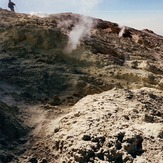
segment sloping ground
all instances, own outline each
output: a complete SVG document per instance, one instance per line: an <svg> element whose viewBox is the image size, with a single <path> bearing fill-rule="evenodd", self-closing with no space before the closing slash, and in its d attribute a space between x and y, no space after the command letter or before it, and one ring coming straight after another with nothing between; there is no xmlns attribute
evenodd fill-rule
<svg viewBox="0 0 163 163"><path fill-rule="evenodd" d="M64 115L57 119L52 119L51 123L41 127L45 129L40 132L37 137L37 143L35 142L30 150L24 153L25 156L30 156L22 160L24 161L33 160L37 161L43 159L50 163L57 162L59 163L64 162L78 162L82 163L91 162L111 162L120 163L124 162L133 163L146 163L150 162L154 163L163 162L162 148L163 144L163 92L153 89L144 88L137 90L127 90L115 88L109 91L94 95L90 95L82 99L73 107L71 112L64 116ZM40 137L44 137L44 140Z"/></svg>
<svg viewBox="0 0 163 163"><path fill-rule="evenodd" d="M72 53L68 54L63 51L65 48L69 39L69 32L80 22L81 16L69 13L65 14L53 15L46 18L41 18L34 16L19 14L14 14L7 11L1 10L0 51L0 80L18 88L21 92L15 97L32 102L49 102L54 104L59 102L54 99L59 99L60 103L66 102L73 103L88 94L96 93L111 89L116 86L117 87L139 88L144 86L162 89L162 81L163 69L162 58L163 41L162 37L155 37L150 34L135 30L136 29L126 28L121 38L119 37L120 29L117 24L96 19L90 18L92 20L93 26L90 30L89 34L82 38L81 39L81 44ZM72 100L68 100L70 95Z"/></svg>
<svg viewBox="0 0 163 163"><path fill-rule="evenodd" d="M163 139L163 93L156 90L144 88L143 89L131 91L115 89L96 95L88 96L79 101L73 108L73 111L64 117L62 119L59 124L58 129L52 138L54 142L52 146L59 153L55 154L59 161L72 162L115 162L119 163L122 162L139 162L140 160L144 160L144 162L150 162L157 163L163 161L162 149L163 143L162 139Z"/></svg>
<svg viewBox="0 0 163 163"><path fill-rule="evenodd" d="M15 162L36 162L39 160L52 163L66 161L75 162L101 162L105 160L107 162L133 162L142 158L142 162L157 162L162 159L160 152L162 147L157 145L162 143L162 103L163 77L163 38L148 30L139 31L128 27L120 28L118 24L70 13L51 15L45 18L23 14L16 14L0 8L0 97L2 101L11 107L5 107L9 110L13 109L12 115L17 109L11 105L19 106L22 117L25 117L25 121L28 126L33 127L38 124L35 130L29 134L29 137L20 140L24 145L17 144L18 147L12 146L10 150L14 157ZM68 107L73 105L84 96L104 92L104 93L94 96L86 97L73 107L73 111ZM76 45L76 49L71 49L74 42L71 36L79 41ZM14 115L15 124L19 128L19 122ZM1 160L8 158L4 153ZM68 112L70 112L67 116L63 116ZM36 105L40 103L44 105Z"/></svg>

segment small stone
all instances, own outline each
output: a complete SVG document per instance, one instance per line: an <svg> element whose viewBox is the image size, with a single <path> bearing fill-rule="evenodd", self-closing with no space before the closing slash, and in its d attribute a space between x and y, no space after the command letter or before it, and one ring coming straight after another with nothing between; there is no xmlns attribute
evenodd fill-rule
<svg viewBox="0 0 163 163"><path fill-rule="evenodd" d="M42 163L47 163L47 162L46 158L44 158L39 162Z"/></svg>
<svg viewBox="0 0 163 163"><path fill-rule="evenodd" d="M54 130L54 133L57 133L58 132L60 128L58 127L57 126Z"/></svg>
<svg viewBox="0 0 163 163"><path fill-rule="evenodd" d="M31 158L29 158L28 162L33 163L38 163L37 158L33 157Z"/></svg>
<svg viewBox="0 0 163 163"><path fill-rule="evenodd" d="M82 140L86 141L90 141L91 140L91 136L87 135L83 135Z"/></svg>
<svg viewBox="0 0 163 163"><path fill-rule="evenodd" d="M123 116L126 120L130 120L129 116L127 115L123 115Z"/></svg>
<svg viewBox="0 0 163 163"><path fill-rule="evenodd" d="M145 114L144 119L145 122L150 123L154 123L154 117L151 115Z"/></svg>
<svg viewBox="0 0 163 163"><path fill-rule="evenodd" d="M60 141L55 141L55 146L54 144L53 149L59 150Z"/></svg>
<svg viewBox="0 0 163 163"><path fill-rule="evenodd" d="M160 131L158 135L159 138L163 139L163 131Z"/></svg>
<svg viewBox="0 0 163 163"><path fill-rule="evenodd" d="M122 147L121 142L117 140L115 145L117 150L120 150Z"/></svg>
<svg viewBox="0 0 163 163"><path fill-rule="evenodd" d="M123 132L119 132L121 133L118 133L117 137L120 142L122 142L125 135L125 133Z"/></svg>

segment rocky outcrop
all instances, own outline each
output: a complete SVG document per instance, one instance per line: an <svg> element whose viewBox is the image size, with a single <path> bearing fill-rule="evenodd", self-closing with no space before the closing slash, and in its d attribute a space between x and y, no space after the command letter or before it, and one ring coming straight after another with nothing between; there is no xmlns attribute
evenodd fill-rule
<svg viewBox="0 0 163 163"><path fill-rule="evenodd" d="M57 151L56 156L59 162L114 162L118 163L123 162L159 162L162 158L162 153L163 111L163 93L156 90L144 88L138 90L123 90L115 89L99 94L85 97L81 100L73 107L73 111L61 119L58 127L53 136L54 143L52 145L53 150Z"/></svg>

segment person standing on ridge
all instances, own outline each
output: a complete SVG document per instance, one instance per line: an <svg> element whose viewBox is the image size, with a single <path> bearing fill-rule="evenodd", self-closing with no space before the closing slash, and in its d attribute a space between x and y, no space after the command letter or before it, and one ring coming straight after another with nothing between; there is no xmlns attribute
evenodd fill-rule
<svg viewBox="0 0 163 163"><path fill-rule="evenodd" d="M10 0L9 0L8 7L9 7L11 11L15 12L14 8L15 4L16 3L14 3Z"/></svg>

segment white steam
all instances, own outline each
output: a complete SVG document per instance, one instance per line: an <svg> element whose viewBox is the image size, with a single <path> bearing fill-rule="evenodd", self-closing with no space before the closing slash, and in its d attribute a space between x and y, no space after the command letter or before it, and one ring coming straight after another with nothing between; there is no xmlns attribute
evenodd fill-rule
<svg viewBox="0 0 163 163"><path fill-rule="evenodd" d="M77 48L77 47L80 43L81 40L85 37L90 35L92 27L93 27L93 20L90 18L82 16L78 24L77 23L69 34L69 39L66 48L64 50L65 53L70 53ZM79 0L73 0L74 4L79 4L80 8L79 7L79 12L83 13L87 12L87 13L92 11L97 8L98 4L99 4L104 0L83 0L77 1Z"/></svg>
<svg viewBox="0 0 163 163"><path fill-rule="evenodd" d="M50 16L48 15L50 14L43 13L31 12L30 15L33 16L37 16L42 18Z"/></svg>
<svg viewBox="0 0 163 163"><path fill-rule="evenodd" d="M86 17L82 17L80 21L72 30L69 34L69 40L67 45L65 49L66 54L67 53L70 53L77 48L77 47L80 43L80 42L83 38L87 36L88 37L89 37L91 29L93 26L93 20L90 18Z"/></svg>
<svg viewBox="0 0 163 163"><path fill-rule="evenodd" d="M67 20L65 21L66 20L59 22L57 25L57 27L61 29L62 27L67 28L68 28L72 25L73 21L74 20Z"/></svg>
<svg viewBox="0 0 163 163"><path fill-rule="evenodd" d="M121 29L119 33L119 37L122 37L125 31L125 26L121 27Z"/></svg>

